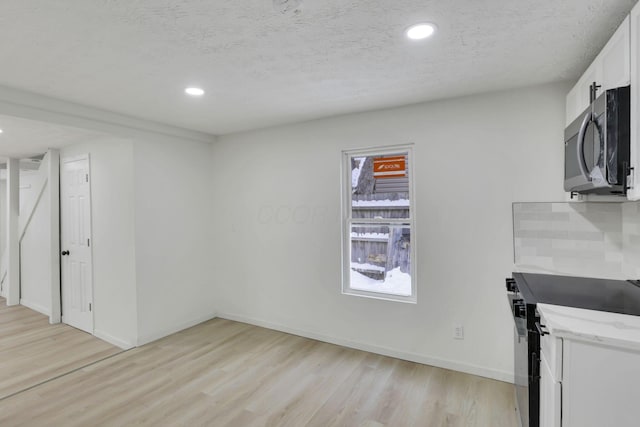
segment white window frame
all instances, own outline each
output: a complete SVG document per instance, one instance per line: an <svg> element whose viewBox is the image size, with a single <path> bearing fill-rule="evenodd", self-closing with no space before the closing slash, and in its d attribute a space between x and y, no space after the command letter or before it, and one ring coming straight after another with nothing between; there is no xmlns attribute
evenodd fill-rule
<svg viewBox="0 0 640 427"><path fill-rule="evenodd" d="M342 294L391 301L409 303L417 303L417 265L416 249L415 204L413 150L413 144L387 146L362 149L346 150L342 151L342 177L341 181L342 221ZM383 225L408 224L410 231L411 296L396 295L390 293L374 292L350 288L351 263L351 226L355 224L379 224ZM409 188L409 218L401 219L352 218L352 201L351 158L356 157L395 155L407 152L407 160Z"/></svg>

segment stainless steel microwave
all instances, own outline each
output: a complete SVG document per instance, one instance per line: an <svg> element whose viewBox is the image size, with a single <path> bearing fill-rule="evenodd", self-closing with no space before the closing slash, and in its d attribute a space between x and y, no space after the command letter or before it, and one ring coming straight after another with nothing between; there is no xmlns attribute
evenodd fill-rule
<svg viewBox="0 0 640 427"><path fill-rule="evenodd" d="M613 195L625 195L627 190L626 182L629 171L630 151L630 86L607 90L594 100L588 108L572 123L565 130L565 168L564 189L568 192Z"/></svg>

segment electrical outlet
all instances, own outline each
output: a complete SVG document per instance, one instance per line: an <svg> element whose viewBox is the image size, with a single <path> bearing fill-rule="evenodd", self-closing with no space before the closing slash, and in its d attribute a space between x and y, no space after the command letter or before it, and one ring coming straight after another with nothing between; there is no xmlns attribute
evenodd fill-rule
<svg viewBox="0 0 640 427"><path fill-rule="evenodd" d="M453 329L453 338L456 339L460 340L464 339L464 329L462 324L454 324Z"/></svg>

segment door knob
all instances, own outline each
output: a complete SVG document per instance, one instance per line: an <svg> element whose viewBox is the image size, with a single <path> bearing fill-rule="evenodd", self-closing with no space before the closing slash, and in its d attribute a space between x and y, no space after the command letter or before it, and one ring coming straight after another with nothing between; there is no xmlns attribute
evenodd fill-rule
<svg viewBox="0 0 640 427"><path fill-rule="evenodd" d="M61 255L66 256L64 255L69 255L69 251L67 250L65 250L61 252Z"/></svg>

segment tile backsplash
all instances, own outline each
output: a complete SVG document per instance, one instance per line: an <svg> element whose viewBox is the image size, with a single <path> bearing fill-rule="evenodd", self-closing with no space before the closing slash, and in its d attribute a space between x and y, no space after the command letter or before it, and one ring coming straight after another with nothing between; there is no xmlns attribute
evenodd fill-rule
<svg viewBox="0 0 640 427"><path fill-rule="evenodd" d="M582 203L513 203L514 245L514 262L519 270L583 276L611 278L640 278L640 203L609 203L586 202Z"/></svg>

